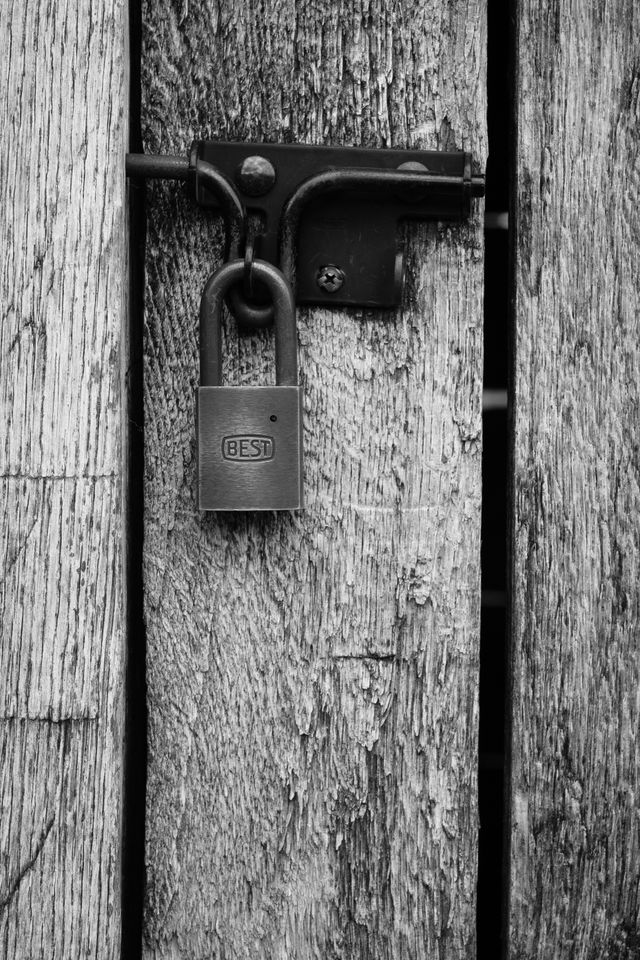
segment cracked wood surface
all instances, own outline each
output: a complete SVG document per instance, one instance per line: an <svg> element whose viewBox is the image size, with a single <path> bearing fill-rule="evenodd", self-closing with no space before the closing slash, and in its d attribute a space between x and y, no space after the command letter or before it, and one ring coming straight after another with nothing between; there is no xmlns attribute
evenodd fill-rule
<svg viewBox="0 0 640 960"><path fill-rule="evenodd" d="M0 188L2 219L0 390L4 426L0 448L1 582L0 591L0 955L7 960L113 960L120 956L120 855L123 712L123 440L126 260L124 154L126 148L128 95L127 10L123 2L75 5L30 0L4 6L0 107L3 123Z"/></svg>
<svg viewBox="0 0 640 960"><path fill-rule="evenodd" d="M512 960L631 960L640 956L640 650L640 211L640 7L631 0L545 3L519 0L518 71L514 562L510 945Z"/></svg>
<svg viewBox="0 0 640 960"><path fill-rule="evenodd" d="M148 187L145 396L146 481L144 563L149 725L145 946L146 960L260 960L465 958L474 955L477 816L476 804L483 256L480 205L469 224L457 227L411 226L405 301L396 316L316 309L299 311L300 367L304 392L306 512L293 515L202 515L196 510L194 404L198 363L196 331L200 291L221 250L219 224L193 209L179 185L155 184ZM482 3L415 0L333 3L328 0L179 5L165 0L144 4L143 123L146 151L185 153L193 137L469 149L485 168L485 23ZM273 353L270 336L238 341L227 325L225 376L237 382L273 382Z"/></svg>

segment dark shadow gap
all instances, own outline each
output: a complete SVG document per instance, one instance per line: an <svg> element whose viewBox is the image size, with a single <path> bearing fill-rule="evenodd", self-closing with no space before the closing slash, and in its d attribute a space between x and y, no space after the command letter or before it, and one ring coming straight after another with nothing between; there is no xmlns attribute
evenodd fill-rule
<svg viewBox="0 0 640 960"><path fill-rule="evenodd" d="M144 436L143 421L143 338L145 223L145 188L129 183L129 313L128 317L129 363L127 378L128 404L128 468L126 498L127 661L125 687L126 703L122 848L122 933L121 960L139 960L142 954L142 924L144 887L145 803L147 755L146 732L147 721L146 708L145 642L142 571ZM141 41L142 15L139 0L129 0L129 30L130 46L129 149L133 152L141 152Z"/></svg>
<svg viewBox="0 0 640 960"><path fill-rule="evenodd" d="M482 545L481 555L482 589L480 655L480 701L478 799L480 827L478 857L477 912L477 958L498 958L505 955L505 909L508 880L505 857L506 817L504 789L507 770L505 754L505 722L507 707L507 634L508 440L507 409L485 404L483 419L483 466ZM510 234L508 220L511 160L512 34L510 26L511 10L514 0L488 0L488 62L487 79L489 156L487 166L485 257L484 389L495 397L508 388L511 314L509 280Z"/></svg>

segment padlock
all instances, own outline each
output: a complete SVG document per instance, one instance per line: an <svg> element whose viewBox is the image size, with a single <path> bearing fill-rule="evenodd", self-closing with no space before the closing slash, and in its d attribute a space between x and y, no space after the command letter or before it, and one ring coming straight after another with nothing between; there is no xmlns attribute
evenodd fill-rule
<svg viewBox="0 0 640 960"><path fill-rule="evenodd" d="M198 473L198 504L201 511L229 511L295 510L302 507L302 417L301 390L297 382L297 339L293 293L283 274L268 262L253 260L254 279L264 284L271 296L275 310L276 386L222 386L221 317L223 300L230 287L242 279L245 268L244 260L234 260L225 264L209 278L203 293L200 310L200 383L197 400Z"/></svg>

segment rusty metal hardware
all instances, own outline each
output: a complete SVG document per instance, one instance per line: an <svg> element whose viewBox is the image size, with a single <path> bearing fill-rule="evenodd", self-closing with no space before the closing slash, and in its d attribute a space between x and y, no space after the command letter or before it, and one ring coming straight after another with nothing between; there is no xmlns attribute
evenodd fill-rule
<svg viewBox="0 0 640 960"><path fill-rule="evenodd" d="M473 175L470 153L278 144L256 144L195 141L188 159L130 155L126 163L130 177L167 177L189 181L197 203L212 210L221 207L220 183L215 184L210 170L214 168L235 191L247 213L261 217L262 233L255 238L255 256L279 266L293 287L297 303L392 308L400 303L404 269L398 227L401 220L460 221L471 215L471 200L484 195L484 175ZM240 321L253 327L270 324L274 312L270 303L249 303L238 288L234 290L231 304ZM340 285L319 282L319 271L328 265L339 270Z"/></svg>
<svg viewBox="0 0 640 960"><path fill-rule="evenodd" d="M245 270L244 260L238 259L226 263L211 275L203 291L200 312L200 384L197 401L198 471L198 504L200 509L217 511L294 510L302 507L302 403L297 371L297 340L294 302L290 286L278 269L262 260L253 260L254 277L269 291L275 314L276 386L222 386L221 325L222 302L229 289L242 278Z"/></svg>

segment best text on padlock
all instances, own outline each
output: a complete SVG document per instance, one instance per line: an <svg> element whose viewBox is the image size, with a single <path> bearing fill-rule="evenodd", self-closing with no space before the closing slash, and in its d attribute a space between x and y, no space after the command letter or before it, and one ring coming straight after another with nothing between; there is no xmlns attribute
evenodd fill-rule
<svg viewBox="0 0 640 960"><path fill-rule="evenodd" d="M225 264L209 278L203 293L200 311L200 384L197 400L198 472L198 505L201 510L226 511L296 510L303 506L302 479L302 421L301 390L297 383L297 343L294 300L290 287L281 272L265 261L253 260L254 277L266 286L274 302L276 349L276 386L222 386L221 315L224 296L232 285L242 279L245 261L235 260Z"/></svg>

